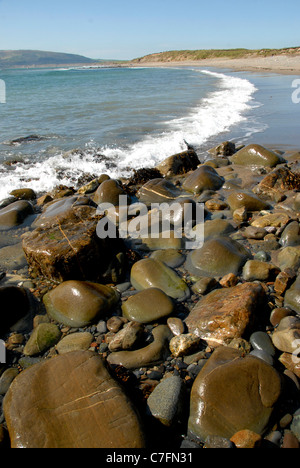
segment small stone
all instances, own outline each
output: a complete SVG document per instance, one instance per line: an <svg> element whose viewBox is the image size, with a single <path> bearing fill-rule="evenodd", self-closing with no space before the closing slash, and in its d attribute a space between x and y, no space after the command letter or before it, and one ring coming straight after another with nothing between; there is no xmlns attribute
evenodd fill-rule
<svg viewBox="0 0 300 468"><path fill-rule="evenodd" d="M273 357L275 356L276 352L276 351L268 334L263 332L256 332L252 334L250 338L250 342L254 350L263 351Z"/></svg>
<svg viewBox="0 0 300 468"><path fill-rule="evenodd" d="M262 239L269 233L263 228L261 228L253 226L248 226L243 232L243 236L249 239L263 240Z"/></svg>
<svg viewBox="0 0 300 468"><path fill-rule="evenodd" d="M248 214L247 209L245 206L243 206L239 208L235 210L234 210L233 214L233 218L236 222L241 223L246 222L248 218Z"/></svg>
<svg viewBox="0 0 300 468"><path fill-rule="evenodd" d="M10 386L13 381L19 373L18 369L16 368L9 368L1 375L0 380L0 395L5 395L9 389Z"/></svg>
<svg viewBox="0 0 300 468"><path fill-rule="evenodd" d="M183 415L183 411L185 407L185 399L186 395L184 383L180 377L174 376L162 381L154 390L147 401L149 412L165 426L170 427L180 422Z"/></svg>
<svg viewBox="0 0 300 468"><path fill-rule="evenodd" d="M281 448L286 449L299 449L300 447L299 442L296 436L290 431L285 431L283 441Z"/></svg>
<svg viewBox="0 0 300 468"><path fill-rule="evenodd" d="M208 277L204 277L200 279L193 285L192 290L195 293L201 295L205 295L206 293L211 291L217 284L217 282L215 278Z"/></svg>
<svg viewBox="0 0 300 468"><path fill-rule="evenodd" d="M190 333L191 334L186 334L175 336L170 342L170 352L171 350L173 356L177 358L178 357L185 356L196 352L199 348L200 343L201 341L199 337L195 335Z"/></svg>
<svg viewBox="0 0 300 468"><path fill-rule="evenodd" d="M300 441L300 415L298 410L297 413L294 415L293 420L291 427L291 430L293 434L297 437L298 441Z"/></svg>
<svg viewBox="0 0 300 468"><path fill-rule="evenodd" d="M118 333L127 321L128 320L122 317L114 316L108 320L106 324L107 328L110 332L117 333Z"/></svg>
<svg viewBox="0 0 300 468"><path fill-rule="evenodd" d="M185 333L185 325L182 320L176 317L171 317L167 319L167 324L171 331L175 336L181 335Z"/></svg>
<svg viewBox="0 0 300 468"><path fill-rule="evenodd" d="M300 319L296 317L287 317L282 319L278 327L274 332L272 336L272 340L275 347L281 351L292 354L299 348L298 344L300 337Z"/></svg>
<svg viewBox="0 0 300 468"><path fill-rule="evenodd" d="M61 332L57 326L53 324L43 323L33 330L32 334L23 351L24 355L29 356L33 356L37 355L42 354L46 351L53 346L57 344L61 337Z"/></svg>
<svg viewBox="0 0 300 468"><path fill-rule="evenodd" d="M253 449L258 448L260 447L262 442L262 438L260 435L253 432L249 430L244 430L237 432L230 440L234 443L237 448L244 449Z"/></svg>
<svg viewBox="0 0 300 468"><path fill-rule="evenodd" d="M286 271L282 271L284 272L280 272L276 278L274 286L274 291L281 296L282 296L289 287L295 277L295 275Z"/></svg>
<svg viewBox="0 0 300 468"><path fill-rule="evenodd" d="M228 273L230 274L225 275L219 282L222 287L225 288L229 288L233 287L237 285L239 281L238 277L232 273Z"/></svg>
<svg viewBox="0 0 300 468"><path fill-rule="evenodd" d="M208 436L206 439L205 443L204 448L209 449L234 449L235 447L233 443L228 439L222 437L216 436Z"/></svg>
<svg viewBox="0 0 300 468"><path fill-rule="evenodd" d="M56 345L56 349L59 354L65 354L74 351L87 351L90 347L90 346L93 341L93 334L86 332L81 333L74 333L66 336Z"/></svg>
<svg viewBox="0 0 300 468"><path fill-rule="evenodd" d="M270 318L270 323L275 327L277 327L283 318L287 317L292 315L292 311L290 309L286 308L277 308L272 311Z"/></svg>
<svg viewBox="0 0 300 468"><path fill-rule="evenodd" d="M144 332L144 328L142 324L138 322L133 321L125 325L123 329L117 333L109 343L109 349L111 352L115 352L123 350L131 350L139 343Z"/></svg>

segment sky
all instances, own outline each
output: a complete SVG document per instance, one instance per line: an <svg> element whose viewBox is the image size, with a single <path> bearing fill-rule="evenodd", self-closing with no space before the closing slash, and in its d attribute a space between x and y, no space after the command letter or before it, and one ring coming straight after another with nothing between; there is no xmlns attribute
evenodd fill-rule
<svg viewBox="0 0 300 468"><path fill-rule="evenodd" d="M132 59L152 53L171 50L237 48L278 48L300 46L299 22L300 18L300 4L299 0L201 0L16 0L0 0L0 50L30 49L80 54L96 59Z"/></svg>

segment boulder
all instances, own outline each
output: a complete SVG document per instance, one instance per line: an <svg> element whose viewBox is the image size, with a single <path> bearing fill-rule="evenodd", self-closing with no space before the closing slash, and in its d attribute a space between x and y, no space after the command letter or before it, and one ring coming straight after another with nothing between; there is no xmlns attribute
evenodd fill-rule
<svg viewBox="0 0 300 468"><path fill-rule="evenodd" d="M111 309L119 300L119 293L114 289L108 286L89 282L72 281L68 281L61 284L56 288L45 295L43 299L48 315L54 320L67 326L74 327L84 327L94 322L107 314Z"/></svg>
<svg viewBox="0 0 300 468"><path fill-rule="evenodd" d="M191 274L197 277L205 276L208 277L222 277L230 273L237 274L249 257L248 251L238 242L225 237L208 240L202 248L193 251L187 256L186 268L189 272Z"/></svg>
<svg viewBox="0 0 300 468"><path fill-rule="evenodd" d="M216 156L220 155L223 156L227 157L228 156L232 156L236 151L236 145L232 142L226 141L209 150L208 152Z"/></svg>
<svg viewBox="0 0 300 468"><path fill-rule="evenodd" d="M111 179L112 180L107 180L103 182L97 190L94 196L94 202L98 205L105 203L109 203L116 206L120 205L119 200L120 195L126 195L121 185L118 181Z"/></svg>
<svg viewBox="0 0 300 468"><path fill-rule="evenodd" d="M199 167L199 168L186 178L183 184L183 189L187 191L195 194L199 194L206 190L219 190L223 186L224 182L223 177L220 177L216 171L210 166L203 165Z"/></svg>
<svg viewBox="0 0 300 468"><path fill-rule="evenodd" d="M277 202L285 195L287 191L292 190L300 191L300 174L292 172L289 168L285 167L281 167L276 169L266 176L254 189L255 193L260 194L273 200Z"/></svg>
<svg viewBox="0 0 300 468"><path fill-rule="evenodd" d="M265 295L264 290L260 284L256 283L247 283L230 288L216 290L210 293L199 301L197 305L192 310L186 319L186 324L190 333L194 334L206 341L212 346L219 346L228 343L236 338L241 338L250 331L265 299Z"/></svg>
<svg viewBox="0 0 300 468"><path fill-rule="evenodd" d="M155 288L162 290L167 295L174 299L182 301L186 299L190 296L190 291L184 280L179 277L175 271L171 269L161 262L150 258L139 261L133 265L131 272L131 283L136 290L143 291L144 289Z"/></svg>
<svg viewBox="0 0 300 468"><path fill-rule="evenodd" d="M189 432L204 442L208 436L213 435L230 439L235 434L242 430L250 430L262 436L267 428L275 406L281 394L281 379L276 370L260 359L249 355L244 357L239 351L229 348L220 347L216 350L200 372L192 387L189 424Z"/></svg>
<svg viewBox="0 0 300 468"><path fill-rule="evenodd" d="M246 281L270 281L275 280L276 276L279 274L280 270L278 267L269 263L256 260L248 260L243 269L243 279Z"/></svg>
<svg viewBox="0 0 300 468"><path fill-rule="evenodd" d="M23 200L28 200L28 201L37 199L36 198L36 194L32 189L28 188L23 188L25 189L18 189L11 192L10 195L13 196L18 199Z"/></svg>
<svg viewBox="0 0 300 468"><path fill-rule="evenodd" d="M5 416L10 436L12 448L105 448L109 449L118 448L145 448L145 439L139 418L133 405L121 388L108 373L101 357L90 352L81 351L64 354L42 362L31 367L16 378L5 398L4 405Z"/></svg>
<svg viewBox="0 0 300 468"><path fill-rule="evenodd" d="M163 176L168 176L168 177L177 175L181 174L185 174L190 171L197 169L197 168L200 163L197 153L193 150L189 150L169 157L157 166L157 168Z"/></svg>
<svg viewBox="0 0 300 468"><path fill-rule="evenodd" d="M33 207L29 201L24 200L20 200L10 204L6 207L0 210L0 230L9 230L18 226L22 224L28 216L34 213Z"/></svg>
<svg viewBox="0 0 300 468"><path fill-rule="evenodd" d="M29 233L23 239L23 248L29 267L31 275L35 277L40 276L59 282L70 280L88 280L104 282L119 282L123 273L122 258L117 256L123 248L122 242L117 239L99 239L96 232L97 224L97 219L93 217L90 207L78 207L77 209L73 209L60 219L50 217L49 222Z"/></svg>
<svg viewBox="0 0 300 468"><path fill-rule="evenodd" d="M157 178L151 180L141 187L137 195L140 201L141 202L147 204L156 203L173 202L182 195L182 192L169 181L164 179Z"/></svg>
<svg viewBox="0 0 300 468"><path fill-rule="evenodd" d="M162 290L155 288L150 288L130 297L122 306L123 316L128 319L143 323L150 323L170 316L174 310L174 303Z"/></svg>
<svg viewBox="0 0 300 468"><path fill-rule="evenodd" d="M254 166L273 167L284 162L284 159L276 153L267 149L260 145L255 144L251 144L234 154L230 159L233 164L244 166Z"/></svg>
<svg viewBox="0 0 300 468"><path fill-rule="evenodd" d="M235 191L229 195L227 201L232 211L236 211L238 209L245 207L248 212L252 212L265 210L270 208L270 205L252 193L244 191Z"/></svg>

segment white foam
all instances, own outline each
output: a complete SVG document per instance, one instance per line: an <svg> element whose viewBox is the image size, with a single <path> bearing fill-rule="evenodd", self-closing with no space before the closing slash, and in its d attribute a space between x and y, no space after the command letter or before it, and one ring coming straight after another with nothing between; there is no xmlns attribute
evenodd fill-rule
<svg viewBox="0 0 300 468"><path fill-rule="evenodd" d="M143 167L153 167L170 155L186 150L184 140L193 145L199 147L208 140L228 130L237 124L246 121L248 136L260 130L251 121L251 127L247 121L247 111L259 104L254 102L255 87L249 80L204 70L194 70L200 73L210 75L218 78L216 90L209 93L189 115L164 123L165 131L155 135L147 136L141 141L126 148L111 148L107 147L99 149L105 158L94 157L96 150L92 142L86 145L84 155L74 154L67 157L60 153L40 162L21 164L17 164L14 170L0 172L0 199L4 198L14 189L25 187L30 187L38 192L46 192L61 184L69 186L75 185L77 180L85 174L96 174L107 173L112 177L128 176L135 169Z"/></svg>

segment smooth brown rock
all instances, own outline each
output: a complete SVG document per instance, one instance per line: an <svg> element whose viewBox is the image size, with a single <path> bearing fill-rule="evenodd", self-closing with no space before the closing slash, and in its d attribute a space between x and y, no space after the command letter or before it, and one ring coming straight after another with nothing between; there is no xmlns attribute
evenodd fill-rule
<svg viewBox="0 0 300 468"><path fill-rule="evenodd" d="M120 205L119 200L120 195L126 195L121 185L118 181L111 179L112 180L107 180L103 182L97 190L94 196L94 202L98 205L105 203L109 203L116 206Z"/></svg>
<svg viewBox="0 0 300 468"><path fill-rule="evenodd" d="M46 307L48 315L54 320L67 326L74 327L83 327L89 325L110 311L113 306L117 304L120 296L116 290L108 286L89 282L70 281L59 284L59 286L45 295L43 301Z"/></svg>
<svg viewBox="0 0 300 468"><path fill-rule="evenodd" d="M156 288L149 288L129 298L122 306L123 315L128 319L143 323L150 323L170 316L174 310L174 303L164 292Z"/></svg>
<svg viewBox="0 0 300 468"><path fill-rule="evenodd" d="M187 299L190 295L190 291L185 281L180 277L179 277L175 271L171 269L161 262L150 258L139 261L133 265L131 272L131 283L136 290L141 291L151 288L156 288L162 290L167 295L174 299L183 300Z"/></svg>
<svg viewBox="0 0 300 468"><path fill-rule="evenodd" d="M147 204L155 203L172 202L182 195L182 192L169 181L168 180L157 178L159 179L153 179L148 182L142 186L137 195L140 201Z"/></svg>
<svg viewBox="0 0 300 468"><path fill-rule="evenodd" d="M18 189L11 192L10 195L11 195L18 199L25 200L35 200L36 198L36 194L32 189L28 188L23 188L25 189Z"/></svg>
<svg viewBox="0 0 300 468"><path fill-rule="evenodd" d="M30 202L24 200L20 200L15 202L0 210L0 230L9 230L22 224L28 216L34 213L33 207Z"/></svg>
<svg viewBox="0 0 300 468"><path fill-rule="evenodd" d="M107 359L110 365L120 365L128 369L136 369L142 367L148 367L160 363L170 354L169 347L169 342L173 335L169 328L165 325L161 325L153 329L154 341L146 347L133 351L125 351L115 352L109 355Z"/></svg>
<svg viewBox="0 0 300 468"><path fill-rule="evenodd" d="M244 207L248 212L259 211L267 209L270 207L269 204L262 200L257 196L251 193L244 191L239 191L235 192L228 196L227 202L229 205L231 210L234 211Z"/></svg>
<svg viewBox="0 0 300 468"><path fill-rule="evenodd" d="M219 190L224 183L224 179L218 175L218 174L212 167L203 165L199 167L199 168L186 178L183 184L183 189L189 192L193 192L195 194L199 194L206 190Z"/></svg>
<svg viewBox="0 0 300 468"><path fill-rule="evenodd" d="M187 317L186 322L189 332L195 334L213 346L219 346L228 343L235 338L241 338L251 327L255 319L255 315L260 313L260 307L265 297L264 290L260 284L252 283L247 283L230 288L216 290L204 297L199 302Z"/></svg>
<svg viewBox="0 0 300 468"><path fill-rule="evenodd" d="M192 170L195 170L200 163L198 156L194 150L190 150L171 156L158 165L157 168L163 176L172 176L186 173Z"/></svg>
<svg viewBox="0 0 300 468"><path fill-rule="evenodd" d="M239 351L233 349L221 347L216 350L200 372L192 388L189 424L189 432L204 442L208 436L213 435L230 439L238 432L246 429L262 435L268 426L275 405L281 394L281 379L276 370L262 360L252 356L243 357Z"/></svg>
<svg viewBox="0 0 300 468"><path fill-rule="evenodd" d="M243 279L246 281L256 281L254 280L263 281L270 281L274 280L280 271L278 267L269 263L256 260L250 260L244 265L243 272Z"/></svg>
<svg viewBox="0 0 300 468"><path fill-rule="evenodd" d="M193 251L187 256L186 268L189 272L189 273L198 277L204 276L209 277L215 277L224 276L230 273L237 275L246 261L249 257L249 252L238 242L225 237L223 238L211 239L205 242L202 248Z"/></svg>
<svg viewBox="0 0 300 468"><path fill-rule="evenodd" d="M13 383L5 398L4 405L5 416L13 448L141 448L145 446L144 436L139 419L132 404L119 386L108 373L101 358L93 353L81 351L59 356L33 366L21 373Z"/></svg>
<svg viewBox="0 0 300 468"><path fill-rule="evenodd" d="M273 167L285 161L278 154L265 148L260 145L255 144L251 144L234 154L230 159L233 164L244 166L252 166L257 167L261 166L266 167Z"/></svg>

